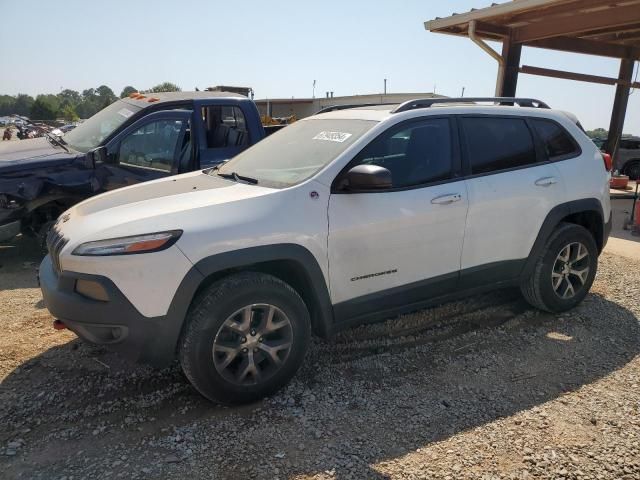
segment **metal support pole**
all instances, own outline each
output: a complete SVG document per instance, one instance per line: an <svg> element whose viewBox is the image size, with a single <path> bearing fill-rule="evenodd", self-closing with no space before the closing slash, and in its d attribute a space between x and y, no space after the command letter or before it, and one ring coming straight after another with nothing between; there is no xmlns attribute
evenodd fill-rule
<svg viewBox="0 0 640 480"><path fill-rule="evenodd" d="M633 72L634 60L630 59L622 59L620 63L620 69L618 78L627 84L617 84L616 90L607 140L604 148L612 157L614 168L616 164L618 147L623 130L629 95Z"/></svg>
<svg viewBox="0 0 640 480"><path fill-rule="evenodd" d="M505 59L481 39L476 34L476 20L469 21L468 32L469 38L499 63L498 71L496 83L495 96L501 96L500 91L502 87L504 74Z"/></svg>

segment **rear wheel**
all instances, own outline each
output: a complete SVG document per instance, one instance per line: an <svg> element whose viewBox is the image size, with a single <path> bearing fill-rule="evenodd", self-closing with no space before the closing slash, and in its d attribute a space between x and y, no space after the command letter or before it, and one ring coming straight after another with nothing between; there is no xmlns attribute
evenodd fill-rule
<svg viewBox="0 0 640 480"><path fill-rule="evenodd" d="M210 400L227 404L251 402L273 393L281 388L293 377L303 360L310 336L310 319L306 306L295 290L282 281L270 275L252 272L247 272L234 275L217 282L207 289L195 302L188 315L186 327L179 346L179 358L185 374L198 391Z"/></svg>
<svg viewBox="0 0 640 480"><path fill-rule="evenodd" d="M582 301L587 294L596 275L598 250L592 235L588 230L581 226L573 224L563 223L554 231L543 250L537 259L532 273L522 282L521 289L526 300L532 305L543 310L553 312L561 312L572 308Z"/></svg>

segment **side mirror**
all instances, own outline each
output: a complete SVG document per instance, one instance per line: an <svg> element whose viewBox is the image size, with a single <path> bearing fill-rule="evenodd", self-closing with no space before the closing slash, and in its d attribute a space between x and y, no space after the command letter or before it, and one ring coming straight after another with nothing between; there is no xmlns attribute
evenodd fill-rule
<svg viewBox="0 0 640 480"><path fill-rule="evenodd" d="M106 163L116 163L114 159L110 159L107 154L107 150L105 146L101 146L89 151L86 155L88 163L94 165L99 162Z"/></svg>
<svg viewBox="0 0 640 480"><path fill-rule="evenodd" d="M383 167L376 165L368 165L362 164L354 167L347 172L346 178L348 183L346 187L350 191L361 191L387 189L392 187L392 176L390 171Z"/></svg>

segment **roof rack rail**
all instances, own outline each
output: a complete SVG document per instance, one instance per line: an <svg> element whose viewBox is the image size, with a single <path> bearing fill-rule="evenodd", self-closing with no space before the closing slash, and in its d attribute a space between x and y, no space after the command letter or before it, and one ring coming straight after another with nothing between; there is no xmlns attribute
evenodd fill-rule
<svg viewBox="0 0 640 480"><path fill-rule="evenodd" d="M356 104L334 105L325 107L320 110L313 115L335 111L354 108L365 107L377 106L384 105L395 105L398 103L365 103L361 104Z"/></svg>
<svg viewBox="0 0 640 480"><path fill-rule="evenodd" d="M537 99L529 98L503 97L462 97L460 98L430 98L409 100L403 103L393 110L391 113L396 113L421 108L428 108L436 104L464 103L485 102L498 103L502 105L514 104L521 107L550 108L547 104Z"/></svg>

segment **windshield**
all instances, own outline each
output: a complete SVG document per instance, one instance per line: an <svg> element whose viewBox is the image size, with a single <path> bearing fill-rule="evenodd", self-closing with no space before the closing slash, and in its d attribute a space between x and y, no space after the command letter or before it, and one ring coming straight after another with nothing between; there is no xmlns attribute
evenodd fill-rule
<svg viewBox="0 0 640 480"><path fill-rule="evenodd" d="M64 140L71 148L84 153L97 147L101 144L103 140L107 137L129 118L140 110L140 107L132 105L121 100L119 100L100 111L69 132L64 135Z"/></svg>
<svg viewBox="0 0 640 480"><path fill-rule="evenodd" d="M239 177L246 177L254 179L261 185L282 188L294 185L308 179L333 160L376 124L376 121L340 119L319 119L315 118L296 122L271 135L226 163L221 168L208 172L228 176L235 174Z"/></svg>

